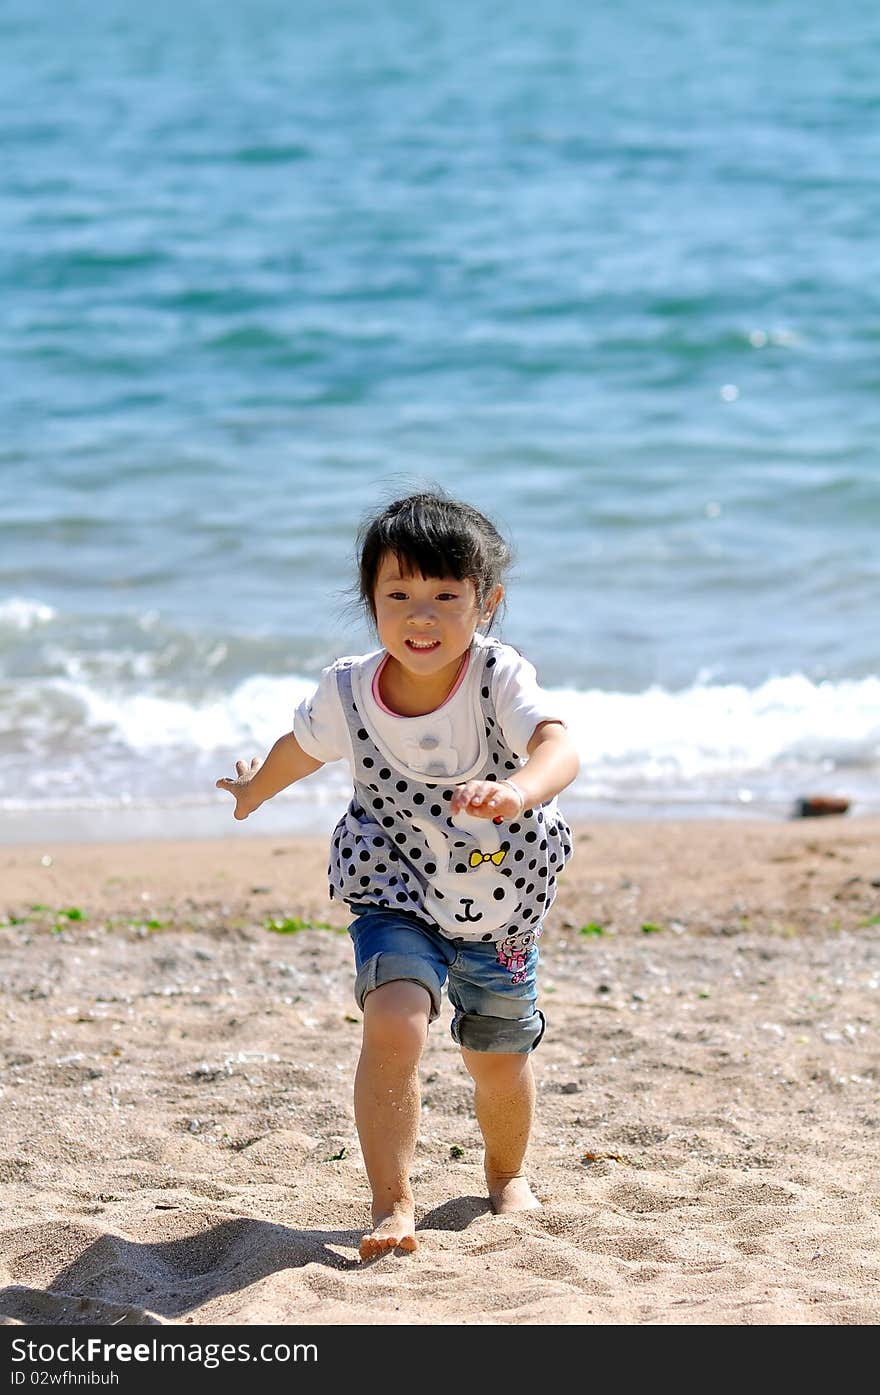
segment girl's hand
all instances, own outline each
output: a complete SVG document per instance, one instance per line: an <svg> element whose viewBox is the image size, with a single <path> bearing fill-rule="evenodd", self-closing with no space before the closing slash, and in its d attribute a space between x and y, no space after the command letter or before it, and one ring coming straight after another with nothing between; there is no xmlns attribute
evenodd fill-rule
<svg viewBox="0 0 880 1395"><path fill-rule="evenodd" d="M262 801L254 801L249 792L250 783L262 763L259 757L254 757L248 766L245 761L240 760L236 762L237 779L221 778L216 781L216 788L227 790L234 796L236 803L234 811L234 819L244 820L261 805Z"/></svg>
<svg viewBox="0 0 880 1395"><path fill-rule="evenodd" d="M471 780L456 787L451 802L451 814L455 814L464 811L472 815L489 819L496 818L511 820L519 816L523 811L523 802L521 797L511 785L505 782Z"/></svg>

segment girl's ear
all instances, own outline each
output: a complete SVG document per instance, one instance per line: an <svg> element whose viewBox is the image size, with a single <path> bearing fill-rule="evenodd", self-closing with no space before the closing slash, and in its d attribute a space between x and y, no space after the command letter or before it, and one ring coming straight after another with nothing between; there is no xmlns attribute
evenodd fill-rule
<svg viewBox="0 0 880 1395"><path fill-rule="evenodd" d="M494 613L501 601L504 594L504 587L499 583L494 590L487 598L482 608L482 618L483 622L488 622L492 620Z"/></svg>

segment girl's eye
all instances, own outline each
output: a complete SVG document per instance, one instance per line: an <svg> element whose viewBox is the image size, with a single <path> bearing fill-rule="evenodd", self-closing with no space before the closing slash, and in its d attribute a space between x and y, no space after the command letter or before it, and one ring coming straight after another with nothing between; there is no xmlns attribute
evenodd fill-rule
<svg viewBox="0 0 880 1395"><path fill-rule="evenodd" d="M408 593L400 591L387 593L387 598L393 600L405 600L409 599ZM446 592L438 593L436 599L441 600L458 600L458 593Z"/></svg>

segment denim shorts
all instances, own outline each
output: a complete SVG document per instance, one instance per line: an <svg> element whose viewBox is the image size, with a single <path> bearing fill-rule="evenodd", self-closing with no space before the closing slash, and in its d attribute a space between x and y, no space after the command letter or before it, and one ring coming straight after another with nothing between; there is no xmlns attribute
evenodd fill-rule
<svg viewBox="0 0 880 1395"><path fill-rule="evenodd" d="M406 980L418 983L427 990L431 1003L429 1022L436 1019L440 1011L442 989L448 977L448 994L455 1011L450 1033L457 1044L473 1051L527 1054L539 1044L545 1029L544 1015L536 1009L536 971L539 954L536 944L528 952L520 982L514 984L512 975L497 959L497 948L493 943L451 941L426 923L404 912L372 906L351 905L356 918L348 929L354 945L357 974L354 994L361 1010L368 993L388 982Z"/></svg>

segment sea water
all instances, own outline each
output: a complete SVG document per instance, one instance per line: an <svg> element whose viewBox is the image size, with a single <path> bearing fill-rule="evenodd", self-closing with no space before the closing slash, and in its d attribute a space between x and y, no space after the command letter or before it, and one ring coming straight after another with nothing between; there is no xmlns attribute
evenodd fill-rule
<svg viewBox="0 0 880 1395"><path fill-rule="evenodd" d="M232 802L213 788L237 758L265 752L332 658L376 645L352 601L355 532L363 515L399 493L437 483L482 507L513 542L516 557L499 634L531 657L578 742L584 767L565 804L572 815L787 812L802 793L845 793L858 810L880 809L880 481L880 200L876 76L880 62L880 10L859 0L694 5L687 0L585 6L576 0L328 4L251 0L70 4L8 0L0 13L1 205L0 275L0 838L121 836L128 832L230 831ZM324 827L346 799L347 771L329 766L248 821L247 829Z"/></svg>

